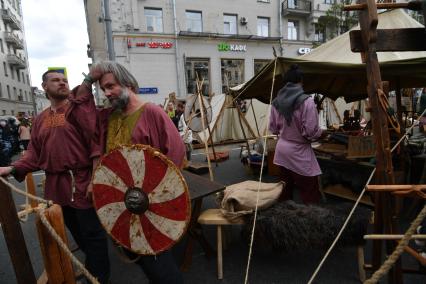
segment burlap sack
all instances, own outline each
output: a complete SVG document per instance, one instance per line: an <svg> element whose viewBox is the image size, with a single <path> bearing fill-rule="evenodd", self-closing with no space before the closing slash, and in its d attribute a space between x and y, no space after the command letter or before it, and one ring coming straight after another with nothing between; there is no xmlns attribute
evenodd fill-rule
<svg viewBox="0 0 426 284"><path fill-rule="evenodd" d="M221 203L221 211L224 216L231 221L244 215L253 213L256 205L257 196L257 192L259 188L258 210L267 208L274 204L278 199L284 187L284 182L272 183L260 183L260 190L259 187L259 182L250 180L228 186L224 192L224 197Z"/></svg>

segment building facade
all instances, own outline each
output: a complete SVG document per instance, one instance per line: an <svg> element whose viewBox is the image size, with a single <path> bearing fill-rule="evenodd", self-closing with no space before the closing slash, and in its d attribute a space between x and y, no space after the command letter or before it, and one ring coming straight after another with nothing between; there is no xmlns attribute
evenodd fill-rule
<svg viewBox="0 0 426 284"><path fill-rule="evenodd" d="M229 88L243 83L251 78L275 56L295 57L310 51L314 43L325 40L318 26L318 20L332 4L331 0L236 0L232 1L220 0L213 1L177 0L98 0L85 2L90 45L88 52L94 63L106 59L109 53L109 58L123 64L134 74L140 85L140 93L145 99L158 103L163 103L168 94L175 92L179 98L197 92L197 79L203 83L201 92L206 95L224 93ZM110 39L107 31L109 23L111 27ZM103 15L96 18L92 15Z"/></svg>
<svg viewBox="0 0 426 284"><path fill-rule="evenodd" d="M34 103L31 90L30 76L29 76L27 55L24 32L21 4L21 0L0 0L0 9L1 13L0 28L0 115L30 116L35 114Z"/></svg>

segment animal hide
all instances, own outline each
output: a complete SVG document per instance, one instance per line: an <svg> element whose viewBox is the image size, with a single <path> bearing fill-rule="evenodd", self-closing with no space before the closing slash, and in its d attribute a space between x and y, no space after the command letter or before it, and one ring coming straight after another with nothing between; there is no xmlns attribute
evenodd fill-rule
<svg viewBox="0 0 426 284"><path fill-rule="evenodd" d="M298 204L291 200L283 202L280 202L269 208L258 212L257 220L255 230L255 239L254 243L263 248L285 251L293 251L311 249L319 249L328 248L336 237L348 214L352 205L348 203L323 206L319 206ZM340 239L338 245L355 245L364 243L363 236L367 232L367 228L371 211L362 207L358 207L347 226ZM251 215L245 225L243 231L243 236L248 242L252 230L253 216Z"/></svg>

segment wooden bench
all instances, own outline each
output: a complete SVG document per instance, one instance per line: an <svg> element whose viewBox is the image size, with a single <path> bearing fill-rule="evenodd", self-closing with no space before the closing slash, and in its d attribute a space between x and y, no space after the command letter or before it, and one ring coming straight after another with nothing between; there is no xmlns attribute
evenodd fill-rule
<svg viewBox="0 0 426 284"><path fill-rule="evenodd" d="M240 225L244 224L244 219L240 218L232 222L225 218L219 209L207 209L200 214L198 221L200 224L209 225L217 225L217 259L218 279L223 279L223 265L222 244L222 225Z"/></svg>

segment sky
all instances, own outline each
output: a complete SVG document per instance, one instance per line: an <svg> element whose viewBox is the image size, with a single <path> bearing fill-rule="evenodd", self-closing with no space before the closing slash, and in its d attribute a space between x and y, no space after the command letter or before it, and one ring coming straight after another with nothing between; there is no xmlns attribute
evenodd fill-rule
<svg viewBox="0 0 426 284"><path fill-rule="evenodd" d="M88 64L92 61L87 56L87 44L89 43L87 29L83 0L22 0L22 6L25 35L29 61L29 68L31 80L31 85L41 89L41 75L46 71L48 67L66 67L70 89L82 82L83 78L82 72L88 73Z"/></svg>

